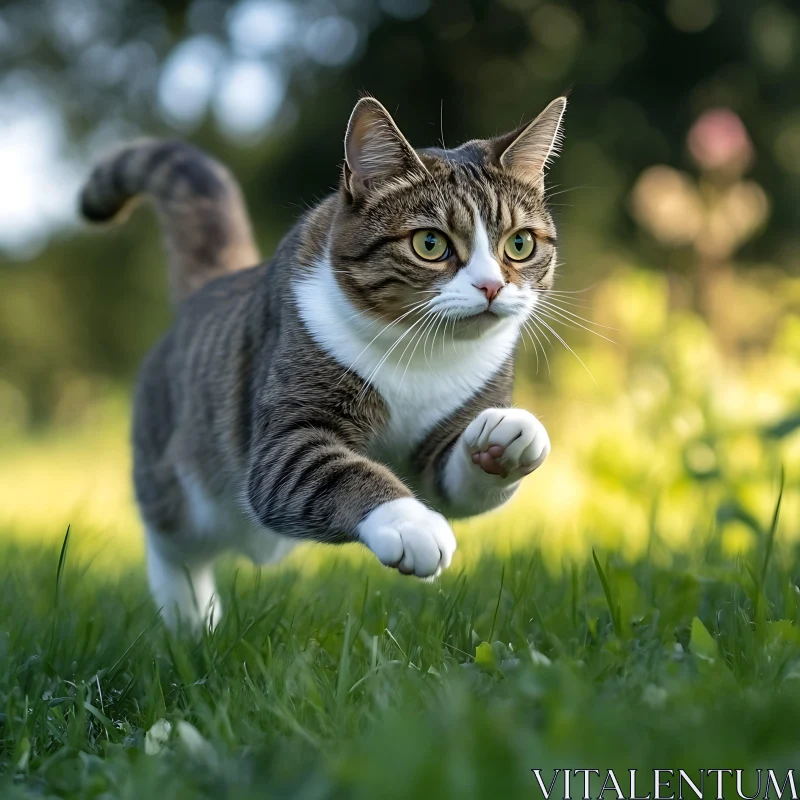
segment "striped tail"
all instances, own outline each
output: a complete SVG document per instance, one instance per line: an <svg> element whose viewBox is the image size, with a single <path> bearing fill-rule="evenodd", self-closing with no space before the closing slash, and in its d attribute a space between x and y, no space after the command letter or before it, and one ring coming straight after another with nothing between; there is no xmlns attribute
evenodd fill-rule
<svg viewBox="0 0 800 800"><path fill-rule="evenodd" d="M169 255L169 281L173 298L178 303L208 282L225 274L252 266L260 260L253 238L249 218L240 188L226 168L194 147L179 141L143 140L129 145L99 163L84 186L80 198L81 213L89 222L102 223L114 219L139 195L149 195L153 199L166 239Z"/></svg>

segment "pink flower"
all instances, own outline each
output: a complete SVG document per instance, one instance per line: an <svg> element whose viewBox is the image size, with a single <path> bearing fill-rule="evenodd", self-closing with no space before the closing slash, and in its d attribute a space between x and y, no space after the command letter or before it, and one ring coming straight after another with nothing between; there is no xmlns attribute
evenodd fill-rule
<svg viewBox="0 0 800 800"><path fill-rule="evenodd" d="M754 154L752 143L739 116L728 108L717 108L706 111L695 121L688 134L687 141L690 152L698 166L704 170L730 172L741 174L751 164Z"/></svg>

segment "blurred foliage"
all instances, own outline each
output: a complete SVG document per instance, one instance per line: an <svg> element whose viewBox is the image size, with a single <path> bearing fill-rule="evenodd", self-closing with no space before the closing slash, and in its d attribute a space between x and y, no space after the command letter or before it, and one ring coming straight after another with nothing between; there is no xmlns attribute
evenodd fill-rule
<svg viewBox="0 0 800 800"><path fill-rule="evenodd" d="M296 0L158 2L149 0L13 0L0 9L0 116L9 122L35 110L58 133L59 156L76 182L97 155L117 142L143 133L187 136L229 164L243 183L266 256L301 210L336 184L345 122L357 95L367 89L394 111L403 130L415 144L454 143L507 130L536 113L553 95L572 87L564 155L551 172L553 202L562 235L562 287L590 286L618 258L676 275L710 275L709 280L690 281L686 295L671 294L670 306L711 309L707 288L723 270L707 265L701 242L719 240L719 220L737 220L723 229L723 252L755 275L795 269L800 251L800 208L796 201L800 138L796 89L800 72L800 17L795 3L698 0L580 2L576 0ZM103 394L110 383L125 383L168 320L161 251L154 223L145 215L112 235L86 236L69 226L48 241L40 235L0 265L0 388L24 408L23 425L35 425L80 404L75 397ZM734 180L718 162L731 130L724 129L686 139L703 113L718 108L740 120L748 154ZM691 234L677 235L652 202L663 195ZM633 194L633 187L655 164L672 171Z"/></svg>
<svg viewBox="0 0 800 800"><path fill-rule="evenodd" d="M768 524L780 465L785 464L788 474L779 541L800 540L800 358L800 281L782 276L768 292L759 279L743 277L729 287L731 307L764 304L773 327L765 345L761 326L740 325L740 356L727 355L703 317L689 310L669 310L674 282L652 271L636 270L621 262L589 293L570 294L560 307L580 315L583 302L594 305L597 330L608 339L564 327L574 353L563 348L546 328L540 328L540 344L528 339L518 375L516 402L537 414L547 427L555 447L545 466L529 479L506 509L456 525L462 546L456 561L472 563L485 545L502 552L537 539L546 563L556 570L564 557L585 560L592 544L617 548L633 559L649 551L654 559L668 563L672 553L698 548L709 534L719 537L728 556L750 552ZM128 402L125 392L92 401L91 391L79 381L62 398L64 422L32 437L8 428L0 451L0 524L19 539L59 537L68 523L79 523L85 548L108 563L126 564L141 557L141 542L131 495L127 438ZM0 419L12 419L14 394L0 395L0 403L7 402ZM541 318L555 328L553 316Z"/></svg>
<svg viewBox="0 0 800 800"><path fill-rule="evenodd" d="M665 559L714 527L731 553L747 551L764 524L779 463L788 469L782 538L799 536L800 280L793 277L800 227L792 192L798 160L792 161L799 16L790 5L673 0L658 5L615 0L601 2L335 2L255 0L161 4L147 0L6 3L0 11L1 58L7 59L0 97L44 93L64 124L64 159L90 159L115 140L143 133L185 134L229 163L244 184L264 253L268 254L302 208L336 183L345 121L358 92L366 88L383 99L414 143L454 142L510 128L568 85L573 85L565 151L550 174L551 196L563 243L557 294L542 309L520 359L517 401L542 417L555 444L550 460L506 510L459 526L467 541L492 541L501 548L536 535L551 566L570 553L585 559L589 542L622 547L632 558L649 548ZM86 540L115 542L111 561L140 549L128 478L129 382L144 353L169 322L161 241L151 214L138 214L127 226L93 236L68 226L31 257L0 265L0 520L19 537L59 535L68 522L81 522ZM247 133L231 123L250 103L231 104L226 74L244 64L271 65L280 71L279 104ZM193 80L175 78L186 63L212 68L212 82Z"/></svg>

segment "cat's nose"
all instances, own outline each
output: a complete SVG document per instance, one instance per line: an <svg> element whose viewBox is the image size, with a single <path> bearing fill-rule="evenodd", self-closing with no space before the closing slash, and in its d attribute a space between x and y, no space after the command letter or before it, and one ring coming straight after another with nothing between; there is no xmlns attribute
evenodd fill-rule
<svg viewBox="0 0 800 800"><path fill-rule="evenodd" d="M489 278L473 285L484 294L489 302L491 303L505 285L503 281Z"/></svg>

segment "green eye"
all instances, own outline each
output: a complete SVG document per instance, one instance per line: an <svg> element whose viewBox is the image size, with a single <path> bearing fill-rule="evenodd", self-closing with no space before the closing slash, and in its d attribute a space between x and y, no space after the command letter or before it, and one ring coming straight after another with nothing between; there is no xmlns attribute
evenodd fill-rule
<svg viewBox="0 0 800 800"><path fill-rule="evenodd" d="M450 254L450 245L446 236L442 233L436 230L430 229L423 229L414 233L412 237L412 245L415 252L420 258L429 261L440 261L446 259Z"/></svg>
<svg viewBox="0 0 800 800"><path fill-rule="evenodd" d="M504 247L505 253L511 260L518 261L524 261L531 257L535 248L535 240L531 232L526 229L520 229L511 234L507 239Z"/></svg>

